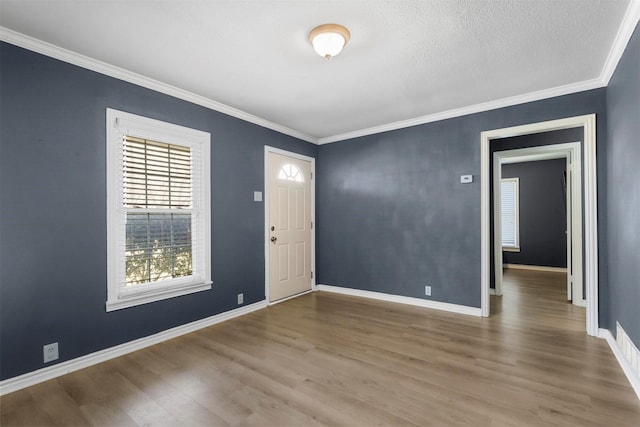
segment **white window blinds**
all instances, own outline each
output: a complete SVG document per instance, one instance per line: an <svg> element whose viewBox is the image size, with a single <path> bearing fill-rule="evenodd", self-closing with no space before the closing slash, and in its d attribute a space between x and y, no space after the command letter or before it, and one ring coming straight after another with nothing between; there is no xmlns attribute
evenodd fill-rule
<svg viewBox="0 0 640 427"><path fill-rule="evenodd" d="M519 247L519 178L506 178L501 180L501 222L502 226L501 230L502 242L503 247L515 248Z"/></svg>
<svg viewBox="0 0 640 427"><path fill-rule="evenodd" d="M179 209L192 207L191 180L191 147L170 144L124 135L123 154L124 190L123 198L124 206L132 208L158 208Z"/></svg>
<svg viewBox="0 0 640 427"><path fill-rule="evenodd" d="M191 149L185 146L169 144L125 135L123 142L123 204L127 209L125 246L126 272L125 277L126 285L130 286L188 276L192 275L192 232Z"/></svg>

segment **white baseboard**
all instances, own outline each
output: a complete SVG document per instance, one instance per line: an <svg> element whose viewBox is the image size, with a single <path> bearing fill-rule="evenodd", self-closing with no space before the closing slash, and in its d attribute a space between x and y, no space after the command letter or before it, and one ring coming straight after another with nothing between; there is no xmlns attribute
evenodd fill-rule
<svg viewBox="0 0 640 427"><path fill-rule="evenodd" d="M319 284L316 290L348 295L385 301L410 305L439 310L461 314L476 316L481 317L481 309L479 308L460 305L404 296L368 291L336 286Z"/></svg>
<svg viewBox="0 0 640 427"><path fill-rule="evenodd" d="M542 266L529 265L517 264L503 264L503 267L509 269L521 269L526 270L543 271L554 272L565 273L567 272L567 268L558 267Z"/></svg>
<svg viewBox="0 0 640 427"><path fill-rule="evenodd" d="M579 300L573 301L573 304L580 307L586 307L587 305L587 300L585 299L581 299L583 300Z"/></svg>
<svg viewBox="0 0 640 427"><path fill-rule="evenodd" d="M262 301L173 328L149 336L125 343L54 365L8 379L0 381L0 396L73 372L144 348L224 321L232 319L266 307L266 301Z"/></svg>
<svg viewBox="0 0 640 427"><path fill-rule="evenodd" d="M638 365L634 368L631 361L626 358L623 350L618 343L609 330L600 328L598 336L601 338L606 339L619 364L630 383L638 398L640 401L640 376L637 369ZM635 356L636 363L640 360L640 356L636 353ZM638 353L638 349L630 343L635 349ZM620 334L621 328L619 328L617 333ZM623 330L624 337L621 339L627 338Z"/></svg>

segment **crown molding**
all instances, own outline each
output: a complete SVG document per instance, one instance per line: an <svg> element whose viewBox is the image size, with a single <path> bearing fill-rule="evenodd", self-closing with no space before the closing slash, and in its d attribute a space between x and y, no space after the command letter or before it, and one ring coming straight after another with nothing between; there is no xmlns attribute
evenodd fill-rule
<svg viewBox="0 0 640 427"><path fill-rule="evenodd" d="M453 118L531 102L603 87L606 85L598 78L542 90L525 94L477 104L469 106L433 114L364 129L332 136L319 138L318 143L319 145L347 140L369 135L395 130Z"/></svg>
<svg viewBox="0 0 640 427"><path fill-rule="evenodd" d="M0 40L39 53L106 75L184 100L272 130L315 144L322 145L405 128L448 119L565 95L599 88L607 86L640 19L640 0L631 0L627 9L601 73L598 78L486 102L451 110L330 136L318 138L259 117L202 96L88 57L0 26Z"/></svg>
<svg viewBox="0 0 640 427"><path fill-rule="evenodd" d="M550 98L607 86L640 20L640 0L631 0L628 6L601 73L598 78L506 98L442 112L364 129L326 137L319 138L317 143L321 145L404 128L496 109Z"/></svg>
<svg viewBox="0 0 640 427"><path fill-rule="evenodd" d="M211 109L242 120L309 142L317 144L317 138L307 134L270 121L208 98L130 71L60 47L52 44L17 32L0 26L0 40L71 64L131 83L186 101Z"/></svg>
<svg viewBox="0 0 640 427"><path fill-rule="evenodd" d="M625 15L616 35L614 42L603 67L600 78L605 86L608 85L623 54L629 42L640 19L640 0L631 0L626 10Z"/></svg>

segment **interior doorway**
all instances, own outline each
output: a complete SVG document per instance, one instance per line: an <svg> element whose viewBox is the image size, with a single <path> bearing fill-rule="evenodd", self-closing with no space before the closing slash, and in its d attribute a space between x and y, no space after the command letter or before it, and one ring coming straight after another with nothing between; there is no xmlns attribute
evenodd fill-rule
<svg viewBox="0 0 640 427"><path fill-rule="evenodd" d="M495 295L503 295L503 255L501 214L502 170L503 165L558 159L565 159L566 183L566 239L567 297L573 304L583 307L587 305L583 295L583 279L582 268L583 264L582 225L582 169L581 150L579 142L557 144L494 152L493 160L493 175L494 213L493 217L494 231L494 259Z"/></svg>
<svg viewBox="0 0 640 427"><path fill-rule="evenodd" d="M598 336L598 263L596 158L596 119L595 114L581 116L486 131L481 133L481 315L488 318L490 311L490 275L495 266L491 261L491 254L494 249L491 244L490 186L493 184L490 179L490 168L491 164L490 147L491 140L505 137L532 134L557 130L581 127L583 131L583 143L582 176L584 200L582 204L584 208L582 218L584 230L583 241L583 263L582 267L586 304L586 329L587 333L594 336ZM576 265L573 271L577 271Z"/></svg>
<svg viewBox="0 0 640 427"><path fill-rule="evenodd" d="M265 151L265 293L268 303L279 302L312 291L314 284L313 272L315 263L313 226L314 220L314 187L313 183L314 159L301 155L266 146Z"/></svg>

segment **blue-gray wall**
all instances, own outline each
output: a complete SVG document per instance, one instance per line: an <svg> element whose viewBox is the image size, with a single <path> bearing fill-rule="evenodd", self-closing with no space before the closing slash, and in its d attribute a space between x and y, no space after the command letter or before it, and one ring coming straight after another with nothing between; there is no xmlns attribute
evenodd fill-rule
<svg viewBox="0 0 640 427"><path fill-rule="evenodd" d="M609 124L607 137L608 147L608 158L606 198L607 213L609 218L607 230L609 242L609 249L606 259L609 265L608 288L610 295L609 306L610 318L607 326L615 335L615 324L617 320L640 349L640 158L640 31L637 26L635 32L622 57L607 89L607 107Z"/></svg>
<svg viewBox="0 0 640 427"><path fill-rule="evenodd" d="M475 307L480 307L480 133L486 130L593 113L597 114L598 161L599 173L606 173L606 94L604 88L500 109L320 146L318 155L317 238L318 283L427 299ZM462 174L474 174L473 184L460 184ZM426 284L432 285L432 297L426 297L423 290ZM606 300L607 284L601 284L601 300ZM606 303L600 313L601 319L607 319ZM601 238L600 251L606 250L606 239ZM600 225L607 222L600 210ZM604 181L598 187L604 195ZM600 195L600 204L607 200Z"/></svg>
<svg viewBox="0 0 640 427"><path fill-rule="evenodd" d="M190 103L3 43L0 49L0 378L5 379L43 367L42 345L59 341L60 362L236 308L236 294L242 292L247 305L264 299L264 205L253 201L253 191L263 191L265 144L316 157L316 146ZM113 312L106 313L106 225L105 136L107 107L211 132L212 264L213 290Z"/></svg>
<svg viewBox="0 0 640 427"><path fill-rule="evenodd" d="M252 191L263 189L263 145L270 145L317 157L317 282L424 298L424 284L433 285L433 300L480 307L480 131L591 113L597 114L599 221L600 326L613 330L617 319L640 346L638 246L640 200L633 197L640 194L639 96L638 87L640 41L635 33L609 87L466 116L318 147L183 101L5 44L0 44L0 328L0 378L4 379L43 367L42 344L60 341L61 362L237 307L236 294L244 291L246 304L264 299L263 205L252 201ZM213 290L109 313L105 311L106 289L105 108L109 107L211 132L212 138L212 184ZM459 184L461 174L474 174L474 184ZM612 124L607 134L607 111Z"/></svg>
<svg viewBox="0 0 640 427"><path fill-rule="evenodd" d="M565 183L563 177L566 167L566 159L549 160L509 164L502 165L502 178L519 178L519 226L520 252L503 251L503 263L567 268L567 252Z"/></svg>

